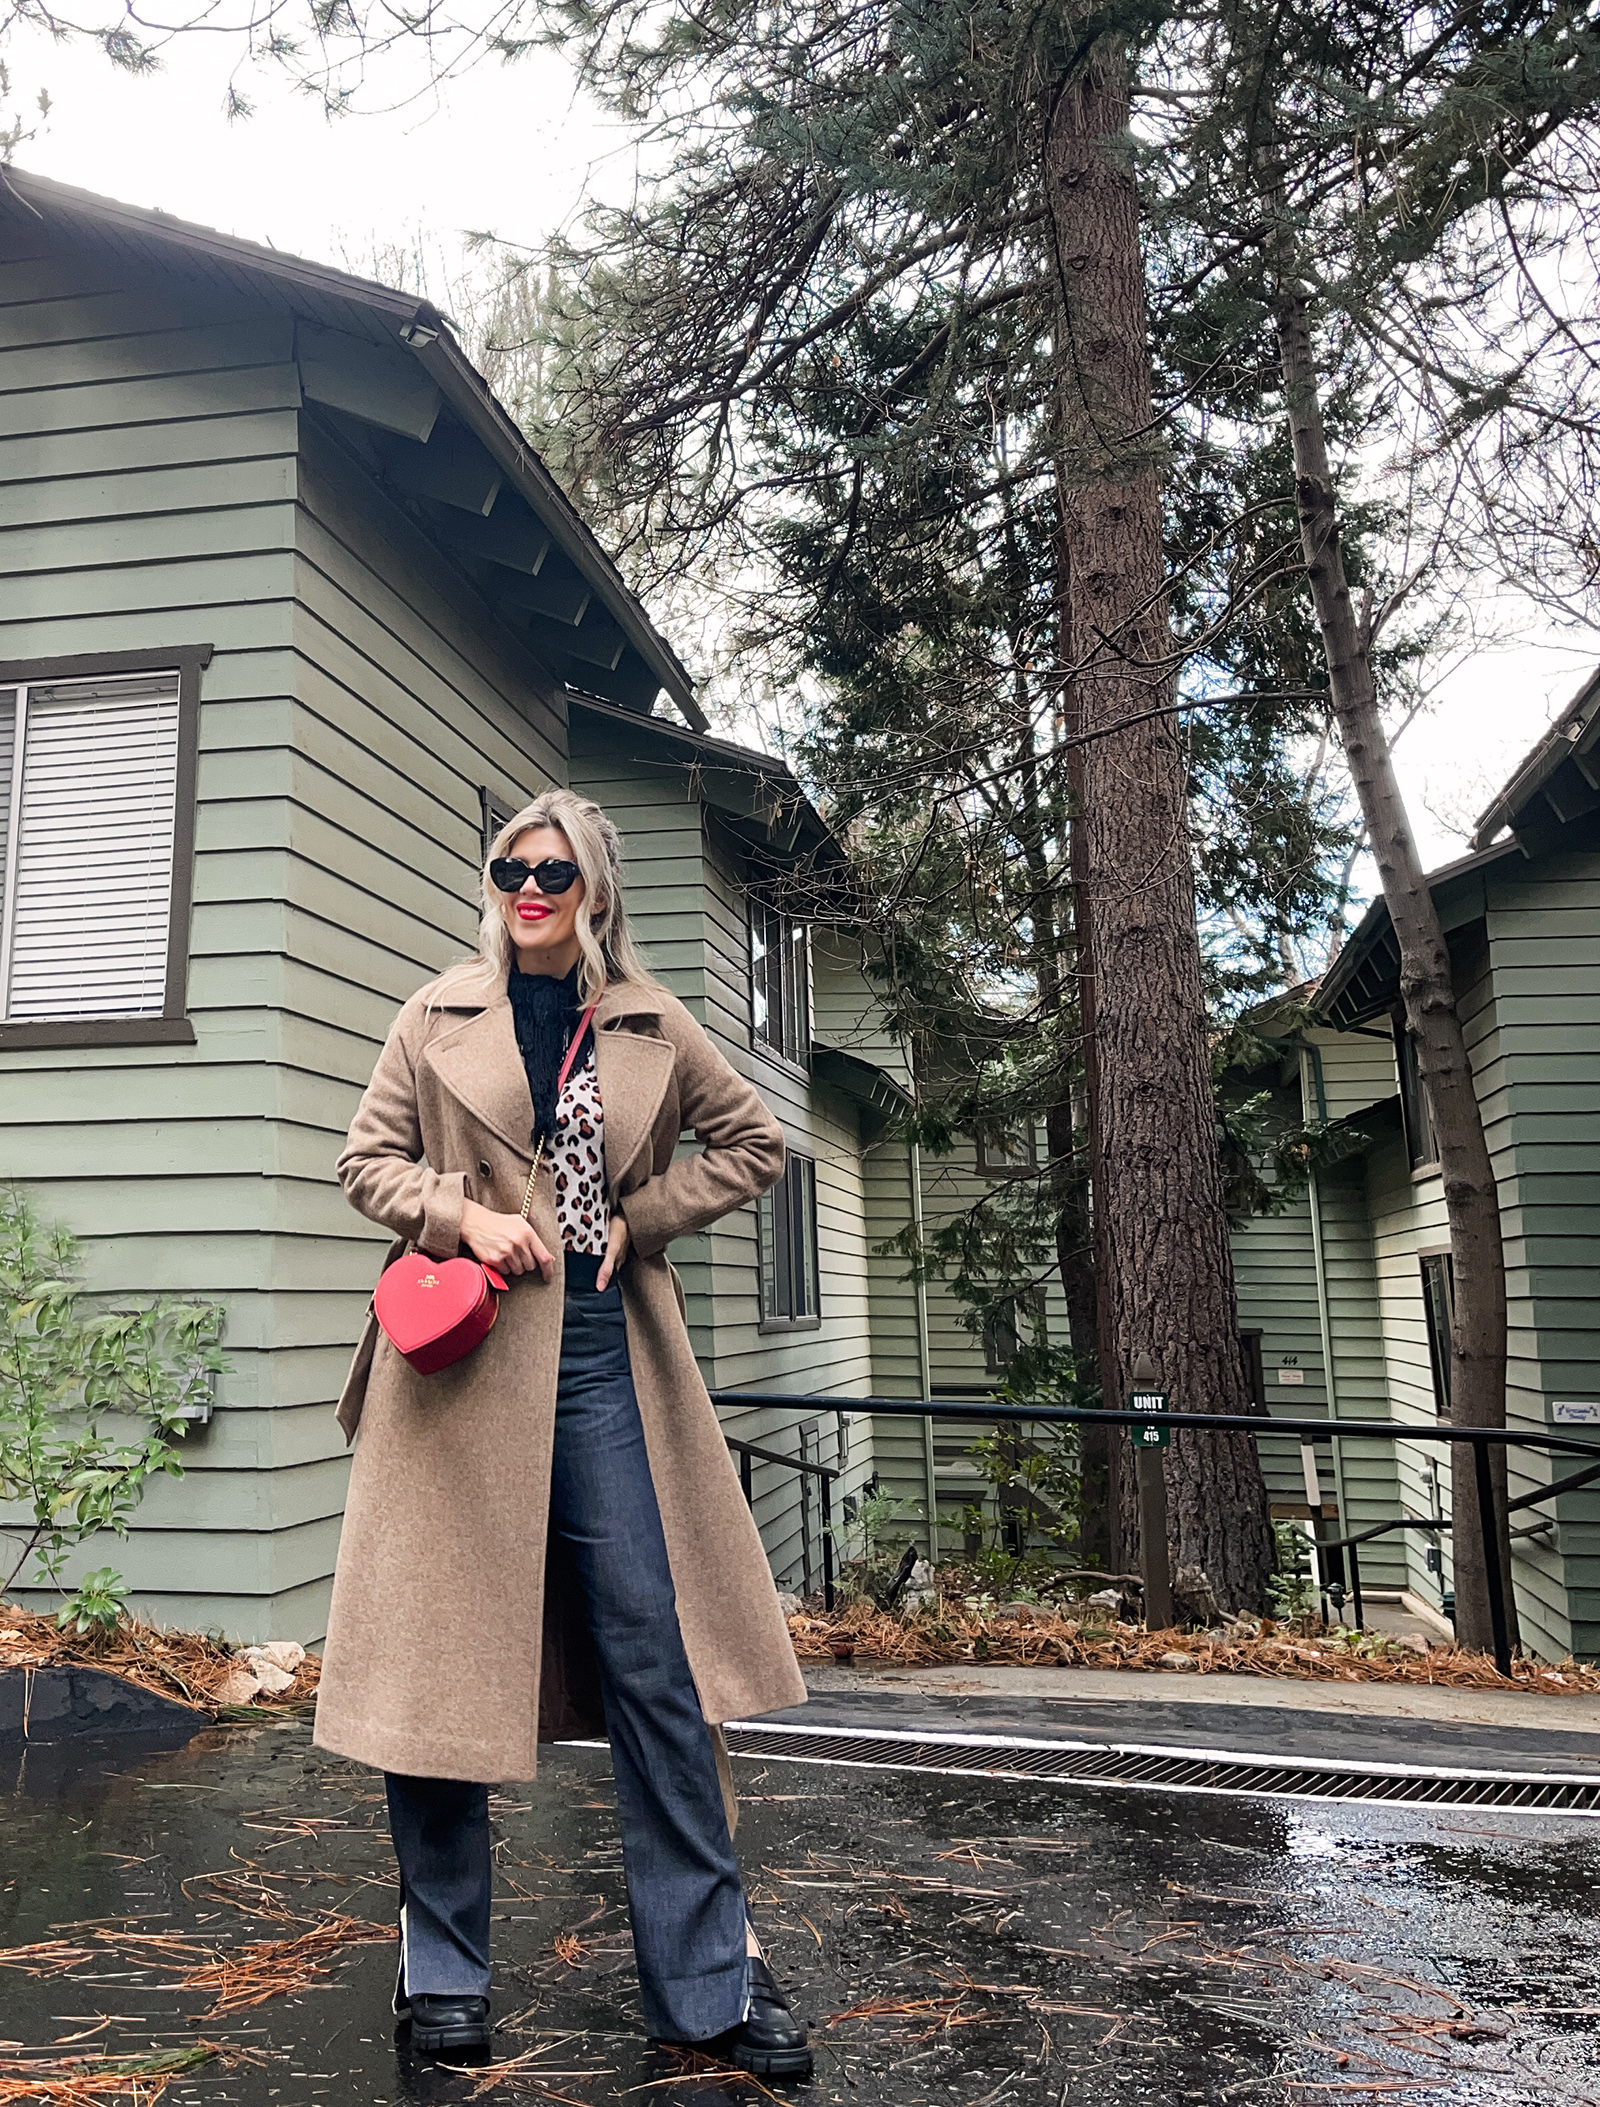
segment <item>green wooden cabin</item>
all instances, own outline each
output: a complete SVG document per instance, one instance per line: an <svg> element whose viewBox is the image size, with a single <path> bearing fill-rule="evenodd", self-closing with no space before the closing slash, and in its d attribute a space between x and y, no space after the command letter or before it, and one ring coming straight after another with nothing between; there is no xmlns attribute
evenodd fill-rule
<svg viewBox="0 0 1600 2107"><path fill-rule="evenodd" d="M1432 875L1500 1191L1509 1296L1509 1423L1533 1430L1600 1418L1600 690L1592 679L1484 815L1472 854ZM1298 1001L1268 1006L1254 1022L1282 1059L1240 1082L1241 1089L1270 1088L1291 1115L1341 1122L1349 1151L1285 1214L1251 1220L1234 1234L1241 1325L1258 1336L1266 1406L1281 1413L1436 1422L1448 1405L1449 1237L1425 1098L1398 1019L1398 952L1382 901L1372 907L1321 984ZM1524 1645L1544 1657L1600 1654L1600 1493L1588 1487L1514 1516L1514 1583ZM1330 1491L1352 1529L1402 1513L1422 1518L1450 1511L1449 1451L1350 1436L1333 1447ZM1364 1586L1440 1614L1451 1587L1450 1537L1413 1529L1384 1538L1361 1555ZM1282 1512L1305 1511L1298 1454L1277 1444L1272 1487ZM1510 1466L1513 1497L1577 1468L1516 1450Z"/></svg>
<svg viewBox="0 0 1600 2107"><path fill-rule="evenodd" d="M254 1637L320 1635L349 1466L330 1414L384 1243L342 1200L331 1166L389 1020L408 993L472 947L484 830L542 786L567 781L604 801L626 832L635 907L653 962L783 1118L792 1158L779 1194L676 1251L707 1379L716 1387L826 1398L803 1415L729 1411L732 1435L843 1467L845 1494L878 1469L878 1429L847 1402L870 1394L924 1395L929 1374L924 1298L872 1249L915 1208L913 1157L884 1133L910 1082L851 936L809 927L781 904L784 873L838 852L779 762L709 737L685 670L432 308L412 296L11 170L0 201L0 1171L82 1240L89 1286L112 1296L168 1291L224 1304L231 1371L188 1440L187 1475L150 1491L129 1545L95 1544L86 1563L116 1562L156 1618ZM820 1571L820 1503L793 1472L758 1463L751 1490L780 1581L802 1586ZM882 1434L888 1457L907 1446L898 1422Z"/></svg>

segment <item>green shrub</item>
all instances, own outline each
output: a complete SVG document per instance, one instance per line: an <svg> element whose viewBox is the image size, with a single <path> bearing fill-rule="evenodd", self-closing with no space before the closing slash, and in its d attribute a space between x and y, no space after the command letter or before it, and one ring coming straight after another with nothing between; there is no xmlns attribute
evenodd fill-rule
<svg viewBox="0 0 1600 2107"><path fill-rule="evenodd" d="M1277 1571L1268 1584L1268 1598L1272 1615L1280 1621L1291 1622L1320 1613L1320 1602L1312 1565L1311 1544L1305 1532L1292 1522L1280 1521L1274 1524Z"/></svg>
<svg viewBox="0 0 1600 2107"><path fill-rule="evenodd" d="M197 1412L209 1407L214 1377L228 1367L219 1350L224 1314L218 1305L162 1298L138 1308L107 1308L88 1299L74 1277L78 1249L69 1234L40 1224L22 1193L0 1191L0 1596L10 1589L32 1560L31 1585L62 1586L62 1570L71 1551L104 1530L126 1537L129 1519L153 1474L183 1475L176 1444ZM119 1574L107 1567L87 1577L58 1620L83 1632L114 1628L126 1590Z"/></svg>
<svg viewBox="0 0 1600 2107"><path fill-rule="evenodd" d="M839 1588L845 1600L868 1600L882 1607L912 1533L894 1533L916 1518L915 1506L881 1491L869 1488L861 1493L848 1520L834 1532L840 1555Z"/></svg>

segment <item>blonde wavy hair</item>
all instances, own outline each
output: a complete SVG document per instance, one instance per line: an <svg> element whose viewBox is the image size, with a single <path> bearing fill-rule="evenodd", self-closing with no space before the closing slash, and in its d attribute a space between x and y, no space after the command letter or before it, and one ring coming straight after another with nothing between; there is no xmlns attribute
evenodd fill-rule
<svg viewBox="0 0 1600 2107"><path fill-rule="evenodd" d="M580 951L578 974L580 1000L586 1005L598 999L607 986L631 985L659 991L661 984L650 971L632 936L625 903L622 839L617 828L598 805L572 791L558 788L542 793L510 818L491 841L481 875L482 913L477 964L490 982L503 982L509 975L514 947L502 913L505 896L491 882L488 864L508 854L519 836L533 829L553 828L565 835L584 882L575 925Z"/></svg>

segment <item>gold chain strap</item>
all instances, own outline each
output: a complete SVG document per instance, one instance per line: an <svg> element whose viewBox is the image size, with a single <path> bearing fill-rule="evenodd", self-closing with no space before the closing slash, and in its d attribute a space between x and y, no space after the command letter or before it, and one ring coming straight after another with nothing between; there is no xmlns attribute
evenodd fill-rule
<svg viewBox="0 0 1600 2107"><path fill-rule="evenodd" d="M534 1196L536 1180L542 1159L544 1148L544 1139L541 1135L537 1145L519 1217L525 1221L529 1220L531 1207Z"/></svg>

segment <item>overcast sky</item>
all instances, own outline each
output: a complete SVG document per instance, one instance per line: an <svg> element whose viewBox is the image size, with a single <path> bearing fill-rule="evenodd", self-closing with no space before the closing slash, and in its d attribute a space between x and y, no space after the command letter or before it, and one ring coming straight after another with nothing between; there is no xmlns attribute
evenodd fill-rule
<svg viewBox="0 0 1600 2107"><path fill-rule="evenodd" d="M331 122L272 75L254 74L242 82L258 106L251 120L230 124L222 114L230 57L219 44L198 36L170 52L163 72L140 80L114 74L97 52L17 37L7 49L16 98L25 105L40 85L48 88L54 108L37 136L17 152L20 165L63 181L352 269L401 246L417 253L436 298L463 268L463 236L476 229L535 244L599 186L613 195L631 179L630 143L576 98L563 61L549 55L481 68L435 95L419 77L390 76L394 101L422 88L417 100L389 112ZM1518 638L1511 650L1480 654L1448 674L1436 709L1406 734L1397 755L1425 861L1434 865L1464 852L1460 826L1477 812L1600 657L1600 639L1577 627L1563 633L1542 613L1510 607L1499 626Z"/></svg>

